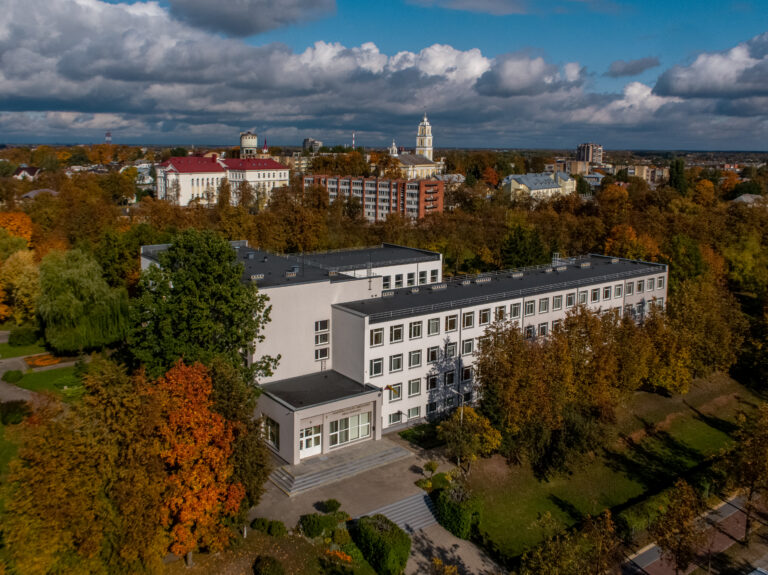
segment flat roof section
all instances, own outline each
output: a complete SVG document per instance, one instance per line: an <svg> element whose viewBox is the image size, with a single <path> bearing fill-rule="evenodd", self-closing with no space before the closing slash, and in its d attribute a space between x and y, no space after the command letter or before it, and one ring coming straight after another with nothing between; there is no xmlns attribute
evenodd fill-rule
<svg viewBox="0 0 768 575"><path fill-rule="evenodd" d="M336 308L348 310L369 317L370 324L402 317L412 317L429 313L540 294L657 273L665 273L666 265L591 254L575 258L563 258L552 265L545 265L517 270L507 270L452 279L442 283L384 292L381 298L336 304Z"/></svg>
<svg viewBox="0 0 768 575"><path fill-rule="evenodd" d="M381 390L375 387L361 384L333 370L329 370L265 384L261 386L263 392L295 411L354 397L364 398L367 396L379 393Z"/></svg>
<svg viewBox="0 0 768 575"><path fill-rule="evenodd" d="M412 263L440 261L440 253L386 243L379 246L299 254L292 254L288 256L295 261L301 260L326 269L345 270L365 269L369 264L374 267Z"/></svg>

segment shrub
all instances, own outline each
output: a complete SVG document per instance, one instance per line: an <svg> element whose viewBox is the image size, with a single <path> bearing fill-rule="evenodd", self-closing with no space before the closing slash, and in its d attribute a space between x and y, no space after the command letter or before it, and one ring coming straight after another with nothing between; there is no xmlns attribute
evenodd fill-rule
<svg viewBox="0 0 768 575"><path fill-rule="evenodd" d="M17 383L22 379L23 375L22 371L16 370L11 370L4 373L2 377L2 380L9 383Z"/></svg>
<svg viewBox="0 0 768 575"><path fill-rule="evenodd" d="M285 571L281 563L275 558L271 556L258 556L253 565L253 575L285 575Z"/></svg>
<svg viewBox="0 0 768 575"><path fill-rule="evenodd" d="M437 461L433 460L430 460L424 463L423 469L425 473L429 473L430 479L434 475L437 470L439 465Z"/></svg>
<svg viewBox="0 0 768 575"><path fill-rule="evenodd" d="M4 402L0 403L0 420L3 425L14 425L22 422L24 418L30 414L31 410L25 401L14 401Z"/></svg>
<svg viewBox="0 0 768 575"><path fill-rule="evenodd" d="M463 539L469 539L473 526L479 522L479 514L477 501L461 483L455 483L437 492L436 503L437 519L443 527L456 536Z"/></svg>
<svg viewBox="0 0 768 575"><path fill-rule="evenodd" d="M338 500L334 499L330 499L323 501L320 505L321 509L323 512L328 514L337 512L340 508L341 504Z"/></svg>
<svg viewBox="0 0 768 575"><path fill-rule="evenodd" d="M287 535L287 529L283 522L278 520L270 521L267 529L267 533L271 536L276 537L282 537Z"/></svg>
<svg viewBox="0 0 768 575"><path fill-rule="evenodd" d="M341 546L345 545L351 542L351 536L346 528L341 527L333 530L331 537L334 544Z"/></svg>
<svg viewBox="0 0 768 575"><path fill-rule="evenodd" d="M319 537L335 528L338 522L335 516L327 515L323 515L316 513L301 515L299 523L301 530L307 537L312 538Z"/></svg>
<svg viewBox="0 0 768 575"><path fill-rule="evenodd" d="M36 327L32 325L22 325L11 330L8 339L8 344L13 347L27 346L36 343L38 336Z"/></svg>
<svg viewBox="0 0 768 575"><path fill-rule="evenodd" d="M378 574L385 575L400 575L404 570L411 550L411 539L400 527L381 514L363 517L358 521L352 534L357 545L365 558Z"/></svg>

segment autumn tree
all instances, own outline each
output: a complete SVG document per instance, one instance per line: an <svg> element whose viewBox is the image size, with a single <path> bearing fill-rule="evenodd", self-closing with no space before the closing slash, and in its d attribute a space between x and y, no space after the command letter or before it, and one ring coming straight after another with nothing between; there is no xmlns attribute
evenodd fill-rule
<svg viewBox="0 0 768 575"><path fill-rule="evenodd" d="M247 357L253 357L255 344L263 340L263 327L270 319L266 296L258 294L255 284L242 282L243 265L237 262L236 253L229 243L213 232L190 229L178 234L169 248L157 254L158 265L153 265L143 272L138 287L138 296L131 302L129 331L127 339L128 350L135 364L145 366L149 375L156 376L168 370L180 357L189 362L200 361L207 364L215 357L222 357L239 368L245 367ZM275 362L273 358L266 357L254 360L252 375L269 374Z"/></svg>
<svg viewBox="0 0 768 575"><path fill-rule="evenodd" d="M32 237L32 222L30 218L26 213L20 212L0 212L0 228L4 228L10 235L23 239L30 243Z"/></svg>
<svg viewBox="0 0 768 575"><path fill-rule="evenodd" d="M171 539L170 551L178 555L185 555L198 549L221 550L229 541L233 533L226 525L227 518L237 515L245 491L241 483L232 481L233 469L230 460L233 450L233 433L232 424L213 411L212 384L208 371L200 362L187 367L180 361L149 388L149 396L158 402L161 416L159 429L160 453L167 477L163 494L164 524L169 531Z"/></svg>
<svg viewBox="0 0 768 575"><path fill-rule="evenodd" d="M578 537L571 530L565 529L547 512L537 520L533 527L541 531L543 542L522 555L519 575L562 575L570 573L584 573L588 570Z"/></svg>
<svg viewBox="0 0 768 575"><path fill-rule="evenodd" d="M7 259L0 268L0 283L5 293L5 300L12 309L12 314L17 324L34 321L37 303L40 292L39 270L37 264L34 260L34 254L30 251L24 250L16 252Z"/></svg>
<svg viewBox="0 0 768 575"><path fill-rule="evenodd" d="M123 288L110 288L102 276L102 270L93 257L79 249L66 252L51 252L40 263L40 295L37 305L37 314L46 340L51 347L62 353L74 353L110 345L123 339L127 326L128 298Z"/></svg>
<svg viewBox="0 0 768 575"><path fill-rule="evenodd" d="M668 494L668 502L663 512L651 525L649 533L661 551L661 556L673 564L676 574L686 570L696 557L699 549L704 541L704 534L698 517L703 510L703 504L695 490L683 480L679 479Z"/></svg>
<svg viewBox="0 0 768 575"><path fill-rule="evenodd" d="M446 420L438 425L438 436L445 441L450 454L457 459L460 466L463 460L468 472L471 467L471 463L479 457L487 457L499 448L501 441L501 435L499 431L493 428L487 418L477 413L474 408L461 406Z"/></svg>
<svg viewBox="0 0 768 575"><path fill-rule="evenodd" d="M622 543L610 511L607 510L597 517L588 516L579 533L583 540L583 547L589 572L593 575L601 575L608 572L623 560L623 554L621 549Z"/></svg>

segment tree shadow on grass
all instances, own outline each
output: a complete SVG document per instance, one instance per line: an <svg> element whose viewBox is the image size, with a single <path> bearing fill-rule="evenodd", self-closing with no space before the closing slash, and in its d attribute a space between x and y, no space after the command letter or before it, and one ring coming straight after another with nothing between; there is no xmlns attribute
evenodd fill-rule
<svg viewBox="0 0 768 575"><path fill-rule="evenodd" d="M711 415L705 414L683 399L683 403L695 414L695 418L711 427L720 431L732 437L733 437L735 432L738 428L736 424L727 420Z"/></svg>
<svg viewBox="0 0 768 575"><path fill-rule="evenodd" d="M554 503L559 509L565 513L575 522L580 523L587 517L572 503L553 494L549 494L548 499Z"/></svg>

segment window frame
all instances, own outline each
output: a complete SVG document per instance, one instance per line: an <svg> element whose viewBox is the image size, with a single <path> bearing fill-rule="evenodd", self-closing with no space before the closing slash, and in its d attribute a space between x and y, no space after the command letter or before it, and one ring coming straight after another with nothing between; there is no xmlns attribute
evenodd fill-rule
<svg viewBox="0 0 768 575"><path fill-rule="evenodd" d="M462 315L462 329L469 329L474 327L475 311L465 312Z"/></svg>
<svg viewBox="0 0 768 575"><path fill-rule="evenodd" d="M418 339L422 338L423 331L422 330L422 321L418 321L414 322L409 322L409 339L411 340ZM414 333L416 331L418 332L415 336Z"/></svg>
<svg viewBox="0 0 768 575"><path fill-rule="evenodd" d="M384 345L384 328L374 328L369 330L369 347L378 347ZM379 340L379 342L375 344L375 340Z"/></svg>
<svg viewBox="0 0 768 575"><path fill-rule="evenodd" d="M445 332L448 333L453 332L458 330L458 314L452 314L454 315L445 316Z"/></svg>
<svg viewBox="0 0 768 575"><path fill-rule="evenodd" d="M427 320L427 336L440 335L440 317L436 318L431 318Z"/></svg>
<svg viewBox="0 0 768 575"><path fill-rule="evenodd" d="M510 305L510 318L513 319L518 319L520 318L521 310L521 305L518 301L518 303L514 303Z"/></svg>
<svg viewBox="0 0 768 575"><path fill-rule="evenodd" d="M525 302L524 307L524 316L529 317L535 315L536 305L536 300L530 300Z"/></svg>
<svg viewBox="0 0 768 575"><path fill-rule="evenodd" d="M461 346L461 356L470 355L474 352L474 338L469 338L462 341Z"/></svg>
<svg viewBox="0 0 768 575"><path fill-rule="evenodd" d="M415 378L408 381L408 397L415 397L421 395L421 378ZM416 390L417 391L413 392L413 387L416 383Z"/></svg>
<svg viewBox="0 0 768 575"><path fill-rule="evenodd" d="M631 282L627 282L625 285L625 295L628 296L634 295L634 283L632 280Z"/></svg>
<svg viewBox="0 0 768 575"><path fill-rule="evenodd" d="M392 385L387 386L388 394L388 403L400 402L403 398L402 393L402 383L390 384Z"/></svg>
<svg viewBox="0 0 768 575"><path fill-rule="evenodd" d="M545 298L540 298L538 301L538 312L539 314L548 313L549 311L549 298L547 297Z"/></svg>
<svg viewBox="0 0 768 575"><path fill-rule="evenodd" d="M487 308L479 310L478 324L482 326L482 325L486 325L490 324L491 318L491 308Z"/></svg>
<svg viewBox="0 0 768 575"><path fill-rule="evenodd" d="M623 297L623 284L616 284L614 287L614 299L617 299Z"/></svg>
<svg viewBox="0 0 768 575"><path fill-rule="evenodd" d="M404 324L398 324L394 325L390 326L389 342L390 344L403 342L404 338ZM399 330L399 339L396 339L396 334Z"/></svg>
<svg viewBox="0 0 768 575"><path fill-rule="evenodd" d="M422 363L422 350L421 349L417 350L409 351L408 358L408 365L409 369L412 368L421 367ZM417 359L414 362L414 356Z"/></svg>
<svg viewBox="0 0 768 575"><path fill-rule="evenodd" d="M562 294L554 296L553 295L552 302L552 310L554 311L558 311L562 309L563 302L563 298Z"/></svg>
<svg viewBox="0 0 768 575"><path fill-rule="evenodd" d="M398 354L393 354L389 356L389 363L388 361L389 369L389 373L396 373L402 371L404 367L403 364L403 354L402 353ZM399 367L393 369L393 366L399 361Z"/></svg>
<svg viewBox="0 0 768 575"><path fill-rule="evenodd" d="M572 292L567 294L566 295L566 301L565 303L566 309L569 309L576 306L576 292Z"/></svg>
<svg viewBox="0 0 768 575"><path fill-rule="evenodd" d="M428 364L437 363L439 360L439 354L440 346L432 346L427 348L427 352L426 363Z"/></svg>
<svg viewBox="0 0 768 575"><path fill-rule="evenodd" d="M458 347L456 342L447 342L445 346L445 359L451 359L457 357Z"/></svg>
<svg viewBox="0 0 768 575"><path fill-rule="evenodd" d="M384 372L383 367L383 357L381 358L374 358L369 360L369 377L382 377ZM374 370L375 366L378 366L378 370Z"/></svg>
<svg viewBox="0 0 768 575"><path fill-rule="evenodd" d="M314 351L315 361L321 361L329 359L329 347L323 347L321 348L316 348Z"/></svg>

